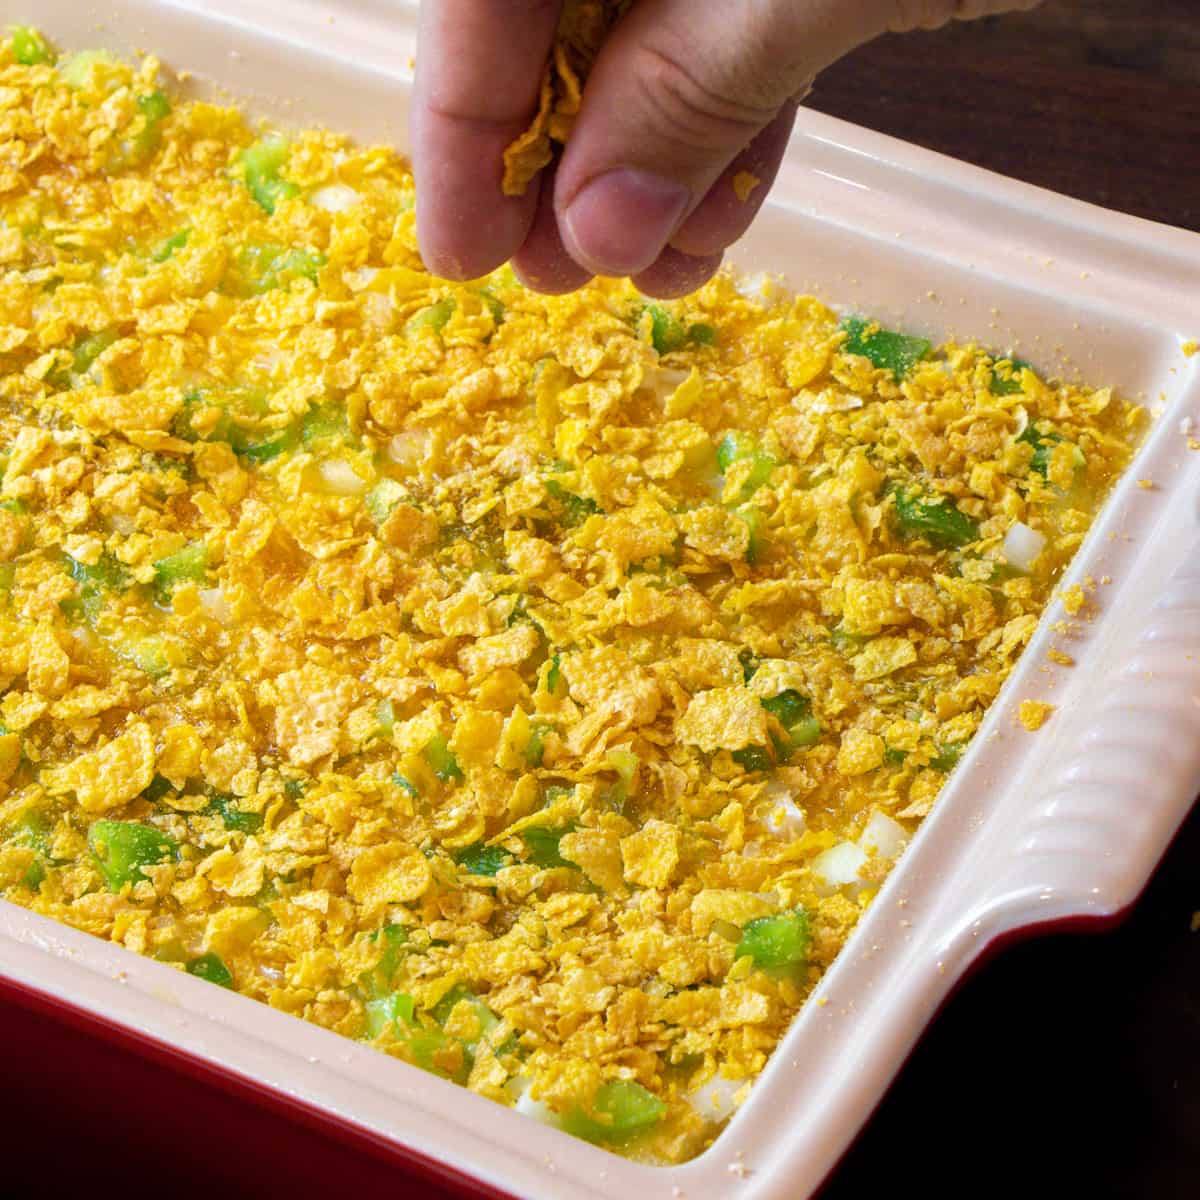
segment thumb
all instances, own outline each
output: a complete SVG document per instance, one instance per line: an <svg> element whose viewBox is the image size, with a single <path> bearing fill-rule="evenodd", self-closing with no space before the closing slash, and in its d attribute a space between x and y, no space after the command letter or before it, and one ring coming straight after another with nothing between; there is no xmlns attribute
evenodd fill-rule
<svg viewBox="0 0 1200 1200"><path fill-rule="evenodd" d="M616 276L639 274L655 262L684 220L697 207L731 161L807 87L815 73L855 46L883 31L895 17L896 5L885 0L739 0L735 3L712 3L708 0L640 0L616 26L591 69L580 112L557 173L555 208L563 244L573 259L593 273Z"/></svg>

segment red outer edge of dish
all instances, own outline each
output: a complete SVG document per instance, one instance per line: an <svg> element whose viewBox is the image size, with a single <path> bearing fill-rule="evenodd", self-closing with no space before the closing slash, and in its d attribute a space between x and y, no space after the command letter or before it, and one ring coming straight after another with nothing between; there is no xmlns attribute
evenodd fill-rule
<svg viewBox="0 0 1200 1200"><path fill-rule="evenodd" d="M363 1151L377 1159L404 1167L415 1178L449 1188L470 1200L521 1200L517 1195L496 1188L326 1110L293 1097L147 1035L100 1016L79 1005L0 975L0 1004L10 1003L89 1034L100 1036L105 1042L169 1069L182 1078L197 1080L306 1127L332 1136L338 1143Z"/></svg>

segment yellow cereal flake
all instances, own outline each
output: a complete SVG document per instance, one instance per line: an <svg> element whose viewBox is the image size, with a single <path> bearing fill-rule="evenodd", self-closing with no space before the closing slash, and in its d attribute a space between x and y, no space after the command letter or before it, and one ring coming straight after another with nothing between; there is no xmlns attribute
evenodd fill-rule
<svg viewBox="0 0 1200 1200"><path fill-rule="evenodd" d="M1079 584L1073 584L1069 587L1064 589L1060 596L1064 610L1071 616L1077 616L1086 606L1087 600L1085 592Z"/></svg>
<svg viewBox="0 0 1200 1200"><path fill-rule="evenodd" d="M1049 660L1057 664L1064 666L1073 666L1075 662L1074 658L1068 654L1055 648L1052 648L1046 652Z"/></svg>
<svg viewBox="0 0 1200 1200"><path fill-rule="evenodd" d="M1181 349L1185 357L1191 358L1200 352L1200 342L1195 339L1189 339L1182 344Z"/></svg>
<svg viewBox="0 0 1200 1200"><path fill-rule="evenodd" d="M1026 699L1020 702L1018 713L1018 718L1025 729L1031 732L1039 730L1049 718L1054 710L1054 706L1048 703Z"/></svg>
<svg viewBox="0 0 1200 1200"><path fill-rule="evenodd" d="M746 204L754 190L762 184L759 177L745 170L736 172L732 179L732 186L739 202Z"/></svg>
<svg viewBox="0 0 1200 1200"><path fill-rule="evenodd" d="M1129 462L1146 417L1118 394L1017 371L974 343L896 357L813 297L748 298L726 272L683 300L650 303L627 281L601 279L566 297L527 291L507 267L465 284L430 278L417 253L411 174L396 154L313 129L268 142L235 111L161 94L156 65L100 62L69 83L54 64L26 65L0 40L0 124L10 164L0 179L0 897L178 967L217 954L238 992L511 1104L526 1091L556 1112L589 1111L602 1083L633 1082L663 1102L662 1119L622 1150L657 1163L699 1155L723 1127L694 1104L715 1076L748 1086L846 941L893 860L875 853L857 882L833 888L812 864L884 811L913 834L1028 644L1101 499ZM568 134L591 61L624 3L567 3L533 127L506 157L508 189L522 188ZM749 923L800 909L810 922L807 959L768 969L738 948ZM1046 539L1030 568L1017 571L1002 548L1018 520ZM1062 596L1073 617L1086 603L1078 584Z"/></svg>

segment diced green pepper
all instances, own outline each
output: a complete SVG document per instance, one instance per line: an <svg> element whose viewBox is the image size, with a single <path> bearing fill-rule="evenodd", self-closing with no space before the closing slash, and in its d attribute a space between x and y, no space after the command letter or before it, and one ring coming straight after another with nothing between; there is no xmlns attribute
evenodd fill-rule
<svg viewBox="0 0 1200 1200"><path fill-rule="evenodd" d="M524 757L527 764L532 768L538 768L542 766L545 750L544 737L547 727L539 723L534 723L531 728L529 737L524 748Z"/></svg>
<svg viewBox="0 0 1200 1200"><path fill-rule="evenodd" d="M161 263L170 259L176 251L186 247L191 233L190 228L183 228L165 239L157 248L151 256L154 262Z"/></svg>
<svg viewBox="0 0 1200 1200"><path fill-rule="evenodd" d="M420 310L407 321L405 328L407 334L412 337L427 328L440 335L456 309L456 300L452 297L446 297L434 304Z"/></svg>
<svg viewBox="0 0 1200 1200"><path fill-rule="evenodd" d="M228 433L228 441L231 448L240 459L255 464L262 464L268 462L293 449L299 444L299 432L293 425L266 437L257 437L238 427L231 428Z"/></svg>
<svg viewBox="0 0 1200 1200"><path fill-rule="evenodd" d="M506 320L506 306L488 287L480 288L480 297L491 313L495 326L499 327Z"/></svg>
<svg viewBox="0 0 1200 1200"><path fill-rule="evenodd" d="M384 478L366 494L365 503L368 511L377 524L382 524L407 494L403 486L391 479Z"/></svg>
<svg viewBox="0 0 1200 1200"><path fill-rule="evenodd" d="M995 395L1008 395L1024 392L1022 373L1026 370L1034 370L1029 363L1015 357L994 360L988 389ZM1009 369L1003 374L996 369L1003 363L1009 363Z"/></svg>
<svg viewBox="0 0 1200 1200"><path fill-rule="evenodd" d="M78 586L78 610L89 623L94 624L110 594L128 587L130 581L127 571L112 555L105 553L95 564L89 565L67 556L66 563L72 578Z"/></svg>
<svg viewBox="0 0 1200 1200"><path fill-rule="evenodd" d="M751 745L731 752L731 758L748 772L768 772L774 769L775 761L770 751L765 746Z"/></svg>
<svg viewBox="0 0 1200 1200"><path fill-rule="evenodd" d="M111 67L116 65L116 60L105 50L95 49L78 52L61 61L58 68L60 78L64 84L78 90L88 85L94 70L97 66Z"/></svg>
<svg viewBox="0 0 1200 1200"><path fill-rule="evenodd" d="M932 347L928 340L880 328L877 323L860 317L851 317L844 321L842 327L847 334L840 348L845 353L867 357L875 367L890 370L897 381L908 375L914 367L928 355Z"/></svg>
<svg viewBox="0 0 1200 1200"><path fill-rule="evenodd" d="M217 954L210 952L191 959L186 965L185 969L187 973L222 987L233 988L233 976L226 964Z"/></svg>
<svg viewBox="0 0 1200 1200"><path fill-rule="evenodd" d="M208 815L219 816L227 830L249 834L256 833L263 827L263 817L261 813L246 810L236 807L236 797L225 793L214 793L204 811Z"/></svg>
<svg viewBox="0 0 1200 1200"><path fill-rule="evenodd" d="M744 682L748 684L757 672L760 665L760 660L749 648L743 648L739 653L738 658L743 671Z"/></svg>
<svg viewBox="0 0 1200 1200"><path fill-rule="evenodd" d="M141 792L142 798L155 805L175 790L170 780L159 774L155 774L150 784Z"/></svg>
<svg viewBox="0 0 1200 1200"><path fill-rule="evenodd" d="M287 161L290 149L289 143L281 137L267 137L247 148L241 155L244 182L255 200L268 214L273 214L279 201L297 196L300 190L296 184L281 177L280 173Z"/></svg>
<svg viewBox="0 0 1200 1200"><path fill-rule="evenodd" d="M103 352L118 340L119 335L116 330L109 329L86 335L77 342L74 348L71 375L77 378L86 375Z"/></svg>
<svg viewBox="0 0 1200 1200"><path fill-rule="evenodd" d="M157 636L122 630L108 635L108 641L121 657L131 662L146 674L152 677L159 677L170 671L172 665L163 639Z"/></svg>
<svg viewBox="0 0 1200 1200"><path fill-rule="evenodd" d="M438 779L444 782L461 782L465 777L456 756L449 748L446 736L438 733L426 745L423 752L426 761Z"/></svg>
<svg viewBox="0 0 1200 1200"><path fill-rule="evenodd" d="M488 846L481 842L455 852L454 859L469 875L494 877L498 871L511 863L513 857L500 846Z"/></svg>
<svg viewBox="0 0 1200 1200"><path fill-rule="evenodd" d="M30 891L37 891L45 880L50 835L52 826L45 814L35 809L28 809L16 822L12 835L12 843L34 850L36 857L27 868L21 881ZM0 736L7 733L7 727L0 727Z"/></svg>
<svg viewBox="0 0 1200 1200"><path fill-rule="evenodd" d="M763 550L762 523L762 513L751 505L734 510L734 515L747 525L749 532L747 547L745 554L745 561L752 566L758 562Z"/></svg>
<svg viewBox="0 0 1200 1200"><path fill-rule="evenodd" d="M88 845L110 891L119 892L127 884L134 884L145 879L142 868L178 858L178 846L173 838L150 826L141 823L109 820L97 820L91 824L87 836Z"/></svg>
<svg viewBox="0 0 1200 1200"><path fill-rule="evenodd" d="M402 1021L407 1025L412 1025L415 1019L415 1002L410 995L399 992L393 992L365 1003L366 1019L366 1036L372 1039L378 1037L385 1029L395 1026L397 1021Z"/></svg>
<svg viewBox="0 0 1200 1200"><path fill-rule="evenodd" d="M551 656L549 667L546 674L546 689L552 696L558 692L561 681L561 664L560 655L556 653Z"/></svg>
<svg viewBox="0 0 1200 1200"><path fill-rule="evenodd" d="M303 798L307 790L307 785L304 780L297 778L291 778L284 781L284 794L290 800L297 801Z"/></svg>
<svg viewBox="0 0 1200 1200"><path fill-rule="evenodd" d="M406 929L400 925L391 923L369 936L371 941L382 942L383 948L379 961L373 969L363 973L360 982L370 996L377 999L388 995L391 991L393 978L407 947L408 935Z"/></svg>
<svg viewBox="0 0 1200 1200"><path fill-rule="evenodd" d="M735 953L735 958L750 957L756 966L769 971L794 970L806 965L811 936L809 916L804 909L797 910L766 916L749 921L743 928Z"/></svg>
<svg viewBox="0 0 1200 1200"><path fill-rule="evenodd" d="M419 794L417 789L413 783L397 771L391 776L392 783L412 798L417 798Z"/></svg>
<svg viewBox="0 0 1200 1200"><path fill-rule="evenodd" d="M560 848L561 839L577 827L573 824L561 827L529 827L521 831L521 837L525 845L530 861L541 868L572 868L577 865L562 856Z"/></svg>
<svg viewBox="0 0 1200 1200"><path fill-rule="evenodd" d="M158 90L137 97L137 107L144 120L143 128L135 137L128 156L133 165L142 162L153 154L161 142L161 123L172 111L171 103L163 91Z"/></svg>
<svg viewBox="0 0 1200 1200"><path fill-rule="evenodd" d="M351 439L348 414L344 404L329 403L311 407L304 416L301 427L303 444L307 447L326 441L334 441L345 443Z"/></svg>
<svg viewBox="0 0 1200 1200"><path fill-rule="evenodd" d="M467 1040L466 1045L472 1050L479 1039L500 1023L500 1019L492 1009L466 985L456 983L438 1002L431 1010L431 1016L442 1026L457 1006L464 1002L468 1003L476 1016L479 1026L479 1037Z"/></svg>
<svg viewBox="0 0 1200 1200"><path fill-rule="evenodd" d="M758 440L754 435L739 430L725 434L718 447L717 454L718 469L726 475L735 462L749 460L751 465L741 488L739 498L743 500L769 481L772 473L779 464L775 458L763 450Z"/></svg>
<svg viewBox="0 0 1200 1200"><path fill-rule="evenodd" d="M811 706L810 701L795 689L788 689L773 697L761 700L762 707L779 721L784 728L789 729L810 714Z"/></svg>
<svg viewBox="0 0 1200 1200"><path fill-rule="evenodd" d="M12 52L16 61L26 67L54 62L54 54L40 32L28 26L15 25L10 28Z"/></svg>
<svg viewBox="0 0 1200 1200"><path fill-rule="evenodd" d="M772 732L772 740L778 762L787 762L795 750L814 745L819 741L822 731L820 723L810 715L810 700L793 689L788 689L774 697L762 700L761 704L783 727L783 736Z"/></svg>
<svg viewBox="0 0 1200 1200"><path fill-rule="evenodd" d="M646 323L643 328L647 328L652 346L660 356L679 350L690 344L713 345L716 339L716 331L712 325L697 323L686 326L666 309L655 303L646 306L638 320Z"/></svg>
<svg viewBox="0 0 1200 1200"><path fill-rule="evenodd" d="M965 748L965 743L948 743L938 747L938 752L929 761L928 766L942 772L948 772L952 770L959 760Z"/></svg>
<svg viewBox="0 0 1200 1200"><path fill-rule="evenodd" d="M602 1084L597 1090L593 1099L590 1114L577 1106L564 1117L563 1126L568 1132L592 1142L623 1142L646 1132L659 1122L666 1112L666 1103L640 1084L627 1080L614 1080Z"/></svg>
<svg viewBox="0 0 1200 1200"><path fill-rule="evenodd" d="M885 764L896 766L903 764L907 757L907 752L897 748L886 746L884 752L883 760Z"/></svg>
<svg viewBox="0 0 1200 1200"><path fill-rule="evenodd" d="M567 527L573 527L581 524L593 515L601 514L603 510L595 500L569 492L555 479L547 479L544 485L547 493L556 503L560 523Z"/></svg>
<svg viewBox="0 0 1200 1200"><path fill-rule="evenodd" d="M156 592L161 602L167 603L175 586L186 581L203 583L207 573L207 546L202 542L190 542L178 551L154 562Z"/></svg>
<svg viewBox="0 0 1200 1200"><path fill-rule="evenodd" d="M1047 478L1051 459L1056 447L1066 439L1060 434L1052 430L1039 431L1034 424L1030 422L1016 440L1033 446L1033 454L1030 461L1030 469ZM1081 450L1075 446L1073 456L1074 465L1077 469L1085 465L1086 460Z"/></svg>
<svg viewBox="0 0 1200 1200"><path fill-rule="evenodd" d="M959 509L949 497L926 500L918 493L898 488L894 492L895 513L901 536L908 538L922 538L937 548L954 548L964 546L979 539L979 530L977 522Z"/></svg>
<svg viewBox="0 0 1200 1200"><path fill-rule="evenodd" d="M316 287L320 270L325 264L325 256L316 251L291 248L272 243L251 243L241 247L234 256L232 281L236 292L248 296L260 295L280 287L286 287L298 279L305 279Z"/></svg>

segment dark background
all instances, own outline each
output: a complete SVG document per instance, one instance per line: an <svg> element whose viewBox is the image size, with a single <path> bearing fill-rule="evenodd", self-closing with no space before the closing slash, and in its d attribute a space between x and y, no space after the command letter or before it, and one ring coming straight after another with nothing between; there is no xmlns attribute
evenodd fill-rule
<svg viewBox="0 0 1200 1200"><path fill-rule="evenodd" d="M1063 1196L1107 1200L1196 1200L1200 1195L1200 933L1190 932L1192 913L1200 909L1200 808L1196 809L1128 922L1110 934L1046 938L1008 950L975 975L945 1008L824 1194L830 1200L886 1195L934 1200L1000 1195L1029 1200ZM1200 0L1057 0L1036 12L879 40L825 73L809 103L814 107L1007 174L1116 209L1200 231ZM438 1200L447 1194L372 1155L106 1044L94 1035L17 1006L0 992L0 1195L210 1195L300 1198L330 1193Z"/></svg>

